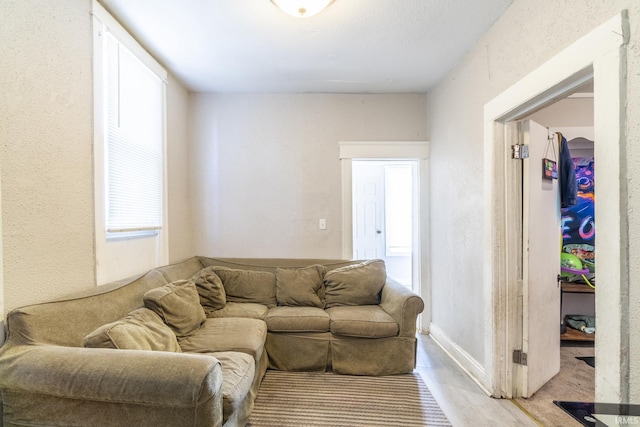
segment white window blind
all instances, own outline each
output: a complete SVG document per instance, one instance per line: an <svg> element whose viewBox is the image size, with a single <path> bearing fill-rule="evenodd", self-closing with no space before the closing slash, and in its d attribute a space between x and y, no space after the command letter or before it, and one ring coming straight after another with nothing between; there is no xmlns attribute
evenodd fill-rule
<svg viewBox="0 0 640 427"><path fill-rule="evenodd" d="M161 229L163 218L163 196L164 94L164 82L135 56L109 32L105 33L106 119L105 169L106 173L106 205L105 220L107 233L136 232Z"/></svg>

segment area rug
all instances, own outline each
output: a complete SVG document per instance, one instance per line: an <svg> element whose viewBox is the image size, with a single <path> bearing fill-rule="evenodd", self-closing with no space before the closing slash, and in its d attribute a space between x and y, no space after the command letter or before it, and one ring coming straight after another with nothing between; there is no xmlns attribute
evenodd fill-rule
<svg viewBox="0 0 640 427"><path fill-rule="evenodd" d="M410 374L376 377L338 375L330 373L305 373L274 371L267 371L257 396L252 414L247 427L347 427L365 426L367 427L452 426L418 374Z"/></svg>
<svg viewBox="0 0 640 427"><path fill-rule="evenodd" d="M554 403L586 427L615 426L640 425L640 405L636 404L602 403L562 401L554 401Z"/></svg>

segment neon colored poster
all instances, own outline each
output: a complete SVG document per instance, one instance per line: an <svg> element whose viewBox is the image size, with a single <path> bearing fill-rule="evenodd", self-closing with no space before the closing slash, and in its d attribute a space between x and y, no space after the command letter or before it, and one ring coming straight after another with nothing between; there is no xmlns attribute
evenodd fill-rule
<svg viewBox="0 0 640 427"><path fill-rule="evenodd" d="M561 210L561 222L563 242L563 251L575 255L582 260L584 267L588 268L591 273L595 273L595 212L594 208L595 198L594 158L573 158L576 173L577 185L577 204Z"/></svg>

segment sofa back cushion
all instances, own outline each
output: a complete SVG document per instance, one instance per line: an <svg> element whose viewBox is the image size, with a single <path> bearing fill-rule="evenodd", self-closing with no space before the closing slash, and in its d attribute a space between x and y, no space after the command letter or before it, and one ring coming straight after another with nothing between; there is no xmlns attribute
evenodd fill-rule
<svg viewBox="0 0 640 427"><path fill-rule="evenodd" d="M199 271L191 277L190 281L192 281L196 286L200 298L200 302L208 316L211 312L224 308L226 304L226 294L224 286L219 276L214 272L212 267L208 267Z"/></svg>
<svg viewBox="0 0 640 427"><path fill-rule="evenodd" d="M200 301L198 292L194 283L186 280L179 280L163 286L150 290L145 293L143 298L145 307L150 309L160 316L164 323L168 325L178 338L189 336L198 329L199 329L206 319L205 313Z"/></svg>
<svg viewBox="0 0 640 427"><path fill-rule="evenodd" d="M380 293L386 281L386 271L384 261L380 260L368 260L360 263L328 271L324 276L326 308L347 305L376 305L380 303Z"/></svg>
<svg viewBox="0 0 640 427"><path fill-rule="evenodd" d="M133 311L121 319L111 323L103 325L86 336L83 343L84 347L122 349L182 352L175 335L156 313L146 308L141 308Z"/></svg>
<svg viewBox="0 0 640 427"><path fill-rule="evenodd" d="M281 306L306 306L324 308L324 300L323 279L326 272L326 267L321 265L313 265L308 267L295 269L288 269L276 268L276 296L277 304Z"/></svg>
<svg viewBox="0 0 640 427"><path fill-rule="evenodd" d="M214 266L210 268L220 277L224 286L227 302L234 302L257 303L266 305L270 307L276 306L276 276L273 272L261 271L245 270Z"/></svg>
<svg viewBox="0 0 640 427"><path fill-rule="evenodd" d="M328 270L330 270L362 262L359 260L342 260L324 259L302 258L217 258L205 257L199 256L199 260L204 267L212 266L225 267L233 269L238 269L260 271L267 271L275 274L276 268L303 268L312 265L318 264L326 266Z"/></svg>

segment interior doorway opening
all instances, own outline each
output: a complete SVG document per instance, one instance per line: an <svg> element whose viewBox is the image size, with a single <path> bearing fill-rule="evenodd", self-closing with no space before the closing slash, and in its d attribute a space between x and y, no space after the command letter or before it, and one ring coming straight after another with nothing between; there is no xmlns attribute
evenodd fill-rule
<svg viewBox="0 0 640 427"><path fill-rule="evenodd" d="M354 161L363 160L376 160L387 161L396 160L411 161L415 163L412 205L412 227L411 280L412 290L424 298L429 298L431 293L429 267L429 237L427 224L429 223L428 210L429 200L428 196L429 180L429 143L425 141L339 141L339 155L341 166L342 196L342 259L352 259L354 254L353 247L353 204L352 165ZM431 320L431 306L427 303L423 312L419 317L420 332L428 332Z"/></svg>
<svg viewBox="0 0 640 427"><path fill-rule="evenodd" d="M527 367L516 365L513 388L517 403L543 425L564 425L566 415L557 409L554 401L590 402L595 400L595 332L576 329L584 322L595 325L595 283L596 260L594 207L597 203L595 172L593 81L589 81L573 93L527 116L518 123L519 140L529 145L529 158L516 163L521 166L523 207L522 242L522 313L518 315L522 336L516 340L518 350L527 355ZM569 170L575 179L575 199L569 200L568 191L573 184ZM553 174L543 174L543 166L553 164Z"/></svg>
<svg viewBox="0 0 640 427"><path fill-rule="evenodd" d="M595 355L599 368L595 379L596 401L627 402L629 389L625 380L629 367L620 349L628 348L629 328L623 321L628 314L628 307L620 307L619 301L628 297L629 258L627 237L623 231L627 225L625 181L626 153L624 129L626 124L625 101L625 46L628 41L627 16L624 12L593 30L485 105L486 186L487 206L485 291L488 323L494 326L487 331L487 370L493 395L497 397L513 397L516 371L513 355L516 341L517 303L520 286L518 276L518 232L520 226L518 197L522 190L518 185L516 169L505 154L512 143L507 124L527 116L556 99L562 98L593 78L594 85L594 127L596 170L599 191L597 204L598 232L595 245L598 249L598 283L607 283L607 292L599 293L596 303L598 322L608 324L608 334L598 336L595 347Z"/></svg>
<svg viewBox="0 0 640 427"><path fill-rule="evenodd" d="M418 165L416 160L359 160L353 159L352 166L353 258L358 259L384 259L388 276L413 289L413 261L414 231L419 228L413 224L417 216L417 189Z"/></svg>

